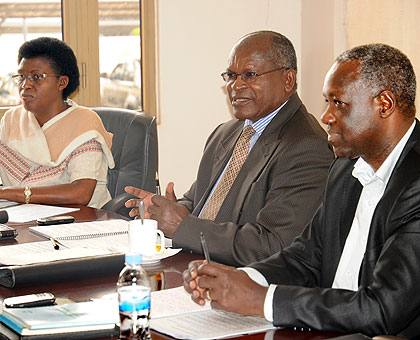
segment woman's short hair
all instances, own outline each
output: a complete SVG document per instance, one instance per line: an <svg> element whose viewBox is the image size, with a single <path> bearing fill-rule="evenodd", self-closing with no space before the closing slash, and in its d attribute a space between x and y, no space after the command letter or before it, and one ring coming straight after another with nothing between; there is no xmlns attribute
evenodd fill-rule
<svg viewBox="0 0 420 340"><path fill-rule="evenodd" d="M65 75L69 77L69 82L67 86L63 91L63 99L66 100L70 95L76 91L80 84L79 71L75 55L71 48L64 42L58 39L50 37L42 37L25 42L19 49L18 56L18 63L20 63L23 58L28 59L40 57L47 59L50 63L54 71L58 75Z"/></svg>

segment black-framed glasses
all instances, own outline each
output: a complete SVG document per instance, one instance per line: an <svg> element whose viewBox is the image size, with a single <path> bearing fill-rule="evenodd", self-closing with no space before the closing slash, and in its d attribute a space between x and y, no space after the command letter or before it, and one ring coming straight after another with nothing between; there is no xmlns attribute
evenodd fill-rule
<svg viewBox="0 0 420 340"><path fill-rule="evenodd" d="M227 83L236 81L236 80L239 75L241 79L245 82L251 82L255 81L258 77L266 74L285 69L288 69L285 67L281 67L283 68L278 68L264 72L260 73L253 72L251 71L247 71L240 74L239 74L232 72L227 71L222 73L221 75L224 81Z"/></svg>
<svg viewBox="0 0 420 340"><path fill-rule="evenodd" d="M39 83L43 82L45 78L50 77L60 77L57 75L49 75L44 73L42 74L38 74L34 73L36 74L31 74L27 75L23 74L16 74L12 76L12 78L16 84L20 85L24 83L26 79L28 79L33 83L39 84Z"/></svg>

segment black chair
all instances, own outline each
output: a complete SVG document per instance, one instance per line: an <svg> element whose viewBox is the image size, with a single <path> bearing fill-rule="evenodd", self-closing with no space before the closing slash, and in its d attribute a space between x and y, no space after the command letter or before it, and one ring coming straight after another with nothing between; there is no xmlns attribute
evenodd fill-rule
<svg viewBox="0 0 420 340"><path fill-rule="evenodd" d="M153 192L155 191L155 175L158 168L158 146L156 120L155 118L144 113L126 109L98 107L93 109L100 116L107 131L113 133L112 153L115 163L114 169L108 169L108 189L111 195L112 199L101 208L110 211L114 211L124 216L128 217L129 210L123 204L132 196L124 192L125 186L129 185Z"/></svg>

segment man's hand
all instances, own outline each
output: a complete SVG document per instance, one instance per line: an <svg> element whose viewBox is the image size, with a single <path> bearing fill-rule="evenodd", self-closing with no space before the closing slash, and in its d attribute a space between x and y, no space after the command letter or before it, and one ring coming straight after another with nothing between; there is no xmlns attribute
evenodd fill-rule
<svg viewBox="0 0 420 340"><path fill-rule="evenodd" d="M200 288L198 285L198 267L207 262L198 260L197 261L193 261L189 263L188 269L183 272L184 289L191 294L191 298L198 304L203 305L205 304L205 289Z"/></svg>
<svg viewBox="0 0 420 340"><path fill-rule="evenodd" d="M156 195L151 198L152 204L148 207L148 211L150 214L150 218L157 220L159 229L163 231L166 236L172 238L179 226L182 221L190 212L183 204L177 203L166 197Z"/></svg>
<svg viewBox="0 0 420 340"><path fill-rule="evenodd" d="M167 186L165 196L160 196L134 187L126 186L125 191L143 200L146 209L145 218L149 218L157 220L159 229L163 231L166 236L172 238L178 227L186 215L188 215L190 212L185 206L176 202L177 198L174 192L174 183L170 182ZM125 203L126 207L133 207L129 214L132 217L137 216L138 212L139 200L135 199L130 199Z"/></svg>
<svg viewBox="0 0 420 340"><path fill-rule="evenodd" d="M183 273L184 283L184 288L192 295L192 299L198 304L203 305L206 299L210 299L213 308L220 309L245 315L259 315L264 316L264 303L266 294L268 288L260 285L251 280L246 273L233 267L226 266L213 262L209 264L200 264L199 260L190 263L189 268Z"/></svg>
<svg viewBox="0 0 420 340"><path fill-rule="evenodd" d="M155 194L143 190L135 187L130 186L126 186L125 189L126 192L135 196L139 198L139 199L131 199L126 202L125 205L128 208L132 208L129 213L129 217L134 217L139 215L139 209L140 199L144 201L145 207L145 218L150 218L150 214L148 211L148 207L152 204L151 199Z"/></svg>

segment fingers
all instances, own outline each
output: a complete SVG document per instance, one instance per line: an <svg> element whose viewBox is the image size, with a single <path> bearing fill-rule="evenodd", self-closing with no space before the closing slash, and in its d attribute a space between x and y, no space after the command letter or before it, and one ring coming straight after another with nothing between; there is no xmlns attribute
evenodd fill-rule
<svg viewBox="0 0 420 340"><path fill-rule="evenodd" d="M141 193L144 191L140 189L132 186L127 186L124 188L126 192L135 196L141 198Z"/></svg>
<svg viewBox="0 0 420 340"><path fill-rule="evenodd" d="M199 287L197 279L198 279L197 270L198 266L202 265L204 261L193 261L189 263L188 269L184 271L183 276L184 283L183 284L186 291L191 294L191 297L193 301L201 305L205 305L205 299L204 295L206 291L200 287Z"/></svg>
<svg viewBox="0 0 420 340"><path fill-rule="evenodd" d="M129 211L129 215L130 217L134 217L138 216L139 212L140 211L136 208L134 208Z"/></svg>
<svg viewBox="0 0 420 340"><path fill-rule="evenodd" d="M166 188L165 197L170 200L176 202L177 199L174 190L174 184L173 182L169 182Z"/></svg>
<svg viewBox="0 0 420 340"><path fill-rule="evenodd" d="M148 199L149 201L154 194L155 196L155 194L138 188L130 186L126 186L125 189L126 192L135 196L144 201L145 201L145 204L148 204Z"/></svg>
<svg viewBox="0 0 420 340"><path fill-rule="evenodd" d="M139 205L139 200L137 199L130 199L125 202L125 206L128 208L133 207L138 207Z"/></svg>
<svg viewBox="0 0 420 340"><path fill-rule="evenodd" d="M236 268L232 267L220 264L221 263L211 262L210 264L206 264L203 260L203 264L197 267L197 272L199 276L204 276L217 277L221 275L224 271L228 271Z"/></svg>

